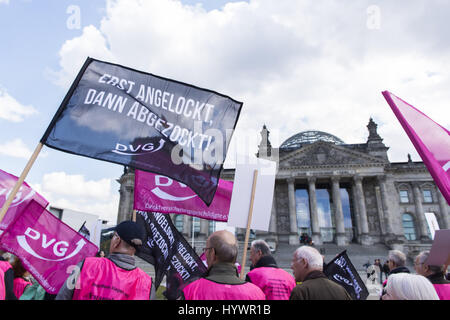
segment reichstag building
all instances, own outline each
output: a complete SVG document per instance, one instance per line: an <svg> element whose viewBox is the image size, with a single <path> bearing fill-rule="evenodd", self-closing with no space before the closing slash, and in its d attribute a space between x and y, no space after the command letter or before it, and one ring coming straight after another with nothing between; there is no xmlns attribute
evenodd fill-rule
<svg viewBox="0 0 450 320"><path fill-rule="evenodd" d="M332 243L342 246L352 243L368 246L380 243L390 248L416 252L418 247L431 244L431 236L424 213L433 213L441 229L450 229L449 206L437 187L423 162L411 161L409 154L407 162L390 162L387 155L388 148L377 132L377 125L371 118L368 124L368 137L366 142L358 144L347 144L336 136L320 131L306 131L295 134L276 148L271 147L269 130L264 126L261 132L261 141L258 147L258 157L276 160L278 166L269 232L256 232L256 237L280 244L298 245L302 234L307 234L316 245ZM183 215L172 215L173 222L189 241L193 235L196 239L203 240L215 229L215 222ZM133 170L126 170L118 181L121 185L118 221L129 219L133 206L134 176ZM224 169L221 176L222 179L233 180L234 169ZM243 240L245 230L240 229L236 231L238 239Z"/></svg>

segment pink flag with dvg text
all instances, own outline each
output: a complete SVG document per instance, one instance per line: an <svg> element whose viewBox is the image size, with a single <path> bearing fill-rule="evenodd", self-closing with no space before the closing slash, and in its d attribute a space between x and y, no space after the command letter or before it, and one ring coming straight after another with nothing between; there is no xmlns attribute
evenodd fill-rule
<svg viewBox="0 0 450 320"><path fill-rule="evenodd" d="M156 174L139 170L135 170L135 178L134 209L141 211L146 211L189 215L205 219L219 221L227 221L233 187L233 182L219 179L218 188L209 207L187 186L166 176Z"/></svg>
<svg viewBox="0 0 450 320"><path fill-rule="evenodd" d="M39 194L32 189L25 181L23 183L12 202L8 210L0 223L0 230L5 230L8 226L8 224L12 222L17 212L19 212L33 199L44 207L48 206L48 201ZM17 177L2 170L0 170L0 208L3 206L10 193L14 187L18 179Z"/></svg>
<svg viewBox="0 0 450 320"><path fill-rule="evenodd" d="M435 122L420 111L388 91L382 93L421 157L445 199L450 205L450 132L445 128Z"/></svg>
<svg viewBox="0 0 450 320"><path fill-rule="evenodd" d="M25 267L42 286L46 291L52 294L57 294L77 263L87 257L94 256L98 251L97 247L77 232L61 221L34 200L31 200L27 206L17 214L14 220L8 227L0 237L0 248L9 252L19 257Z"/></svg>

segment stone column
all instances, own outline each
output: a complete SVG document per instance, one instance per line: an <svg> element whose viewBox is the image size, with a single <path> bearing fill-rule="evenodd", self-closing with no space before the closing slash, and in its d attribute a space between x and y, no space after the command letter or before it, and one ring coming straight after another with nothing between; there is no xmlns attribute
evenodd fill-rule
<svg viewBox="0 0 450 320"><path fill-rule="evenodd" d="M187 239L185 240L190 240L190 238L192 235L192 217L187 215L184 215L183 218L183 234Z"/></svg>
<svg viewBox="0 0 450 320"><path fill-rule="evenodd" d="M384 238L387 234L386 227L387 222L385 217L384 214L381 195L380 188L379 186L375 186L375 193L377 209L380 226L381 234Z"/></svg>
<svg viewBox="0 0 450 320"><path fill-rule="evenodd" d="M382 207L384 212L383 213L384 218L385 216L386 222L386 229L387 237L391 237L394 238L395 236L394 231L394 227L393 229L394 223L393 218L389 210L388 200L388 194L386 184L386 176L380 176L382 175L378 176L377 177L379 183L381 194Z"/></svg>
<svg viewBox="0 0 450 320"><path fill-rule="evenodd" d="M343 246L347 244L347 241L345 231L344 219L339 184L339 177L331 177L332 185L332 195L335 211L336 233L336 242L338 246Z"/></svg>
<svg viewBox="0 0 450 320"><path fill-rule="evenodd" d="M450 218L448 212L448 206L447 202L438 188L435 189L437 189L438 199L439 204L441 221L442 221L443 225L441 228L442 229L449 229L450 227Z"/></svg>
<svg viewBox="0 0 450 320"><path fill-rule="evenodd" d="M401 228L402 223L398 208L395 212L389 203L389 194L387 184L387 175L380 175L376 177L378 178L381 194L381 200L385 219L386 235L384 239L385 244L392 249L399 250L404 252L404 244L405 240L406 240Z"/></svg>
<svg viewBox="0 0 450 320"><path fill-rule="evenodd" d="M296 203L295 198L295 188L294 183L295 179L293 178L289 178L288 180L287 178L288 188L288 195L289 207L290 227L289 244L292 245L299 245L299 239L297 221Z"/></svg>
<svg viewBox="0 0 450 320"><path fill-rule="evenodd" d="M357 198L358 198L356 190L356 186L357 185L353 184L351 189L352 194L353 206L353 214L354 212L356 227L355 225L356 231L356 236L358 243L362 244L361 243L361 232L362 234L361 227L361 220L357 202Z"/></svg>
<svg viewBox="0 0 450 320"><path fill-rule="evenodd" d="M276 198L275 200L276 195L274 193L274 198L272 203L272 207L270 220L269 227L269 237L274 239L276 242L277 230L277 219L276 202Z"/></svg>
<svg viewBox="0 0 450 320"><path fill-rule="evenodd" d="M206 241L208 235L209 229L209 225L210 221L205 219L201 219L200 217L200 233L198 239L200 241Z"/></svg>
<svg viewBox="0 0 450 320"><path fill-rule="evenodd" d="M120 178L118 181L120 184L120 191L119 189L120 196L118 212L117 220L117 224L123 221L127 220L131 220L132 216L134 199L134 170L127 170Z"/></svg>
<svg viewBox="0 0 450 320"><path fill-rule="evenodd" d="M357 198L356 199L356 204L357 204L360 217L361 227L360 225L361 235L361 245L370 245L372 244L370 240L368 222L367 213L363 188L362 183L362 176L355 176L354 178Z"/></svg>
<svg viewBox="0 0 450 320"><path fill-rule="evenodd" d="M313 242L317 245L321 245L322 243L320 235L320 231L319 218L317 209L316 186L315 187L316 178L312 177L308 177L309 202L310 208L311 221L312 237Z"/></svg>
<svg viewBox="0 0 450 320"><path fill-rule="evenodd" d="M422 204L422 197L419 185L419 183L413 183L412 186L413 186L413 190L415 207L416 214L420 235L420 239L423 240L430 240L429 236L428 238L428 233L427 224Z"/></svg>

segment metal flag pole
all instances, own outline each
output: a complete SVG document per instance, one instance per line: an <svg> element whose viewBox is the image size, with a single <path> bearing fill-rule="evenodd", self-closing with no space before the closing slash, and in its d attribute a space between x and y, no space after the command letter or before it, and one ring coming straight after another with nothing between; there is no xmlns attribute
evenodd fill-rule
<svg viewBox="0 0 450 320"><path fill-rule="evenodd" d="M27 163L25 167L17 181L14 187L10 193L0 212L0 222L2 221L11 204L15 197L18 191L22 185L29 172L40 152L44 144L40 143L39 142L36 148Z"/></svg>
<svg viewBox="0 0 450 320"><path fill-rule="evenodd" d="M258 170L254 170L253 182L252 189L250 206L249 210L248 217L246 232L245 239L241 269L240 278L244 280L244 277L245 271L244 271L246 263L247 249L250 231L251 222L252 218L253 208L255 192L258 173Z"/></svg>

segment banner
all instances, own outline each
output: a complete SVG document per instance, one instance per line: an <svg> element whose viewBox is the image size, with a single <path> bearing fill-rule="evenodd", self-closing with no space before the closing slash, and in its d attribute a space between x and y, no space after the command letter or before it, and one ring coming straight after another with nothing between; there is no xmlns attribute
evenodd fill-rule
<svg viewBox="0 0 450 320"><path fill-rule="evenodd" d="M248 222L250 205L252 198L252 189L255 169L258 171L253 202L253 210L250 228L254 230L268 231L271 217L275 185L275 180L277 168L276 162L274 161L252 157L250 163L238 164L236 166L234 180L234 188L239 192L234 192L230 205L230 213L227 225L229 226L246 229Z"/></svg>
<svg viewBox="0 0 450 320"><path fill-rule="evenodd" d="M155 281L156 289L159 285L166 274L166 290L164 294L168 300L175 300L181 296L183 288L189 283L203 276L206 272L206 268L202 261L189 244L179 232L173 224L169 215L160 213L149 213L141 211L137 211L136 216L136 223L143 225L146 231L147 237L142 246L135 255L154 265L155 269Z"/></svg>
<svg viewBox="0 0 450 320"><path fill-rule="evenodd" d="M188 185L209 206L214 196L231 137L239 116L242 104L229 97L213 91L135 70L122 66L88 58L85 63L41 140L43 144L62 151L124 165L150 172L161 174Z"/></svg>
<svg viewBox="0 0 450 320"><path fill-rule="evenodd" d="M434 240L436 230L440 230L439 224L435 215L433 212L424 212L424 213L429 230L431 235L431 239Z"/></svg>
<svg viewBox="0 0 450 320"><path fill-rule="evenodd" d="M324 270L324 274L331 280L343 286L350 295L354 300L364 300L368 297L369 293L365 285L346 253L346 250L344 250L329 263Z"/></svg>
<svg viewBox="0 0 450 320"><path fill-rule="evenodd" d="M85 226L86 220L80 228L78 232L81 235L88 240L90 240L90 233L89 229Z"/></svg>
<svg viewBox="0 0 450 320"><path fill-rule="evenodd" d="M233 189L233 182L220 179L215 196L209 207L187 186L168 177L138 170L135 170L134 210L167 213L183 214L210 220L221 221L227 221L229 212L231 197Z"/></svg>
<svg viewBox="0 0 450 320"><path fill-rule="evenodd" d="M0 237L0 247L5 250L19 257L25 267L41 285L45 290L51 294L57 294L67 278L71 273L74 266L85 258L91 256L95 256L98 250L96 246L87 240L77 232L61 221L37 202L32 199L27 206L17 213L15 220L13 221Z"/></svg>
<svg viewBox="0 0 450 320"><path fill-rule="evenodd" d="M103 223L102 219L96 219L98 220L92 222L89 227L88 229L90 230L90 236L89 240L100 248L101 241L101 237L103 225Z"/></svg>
<svg viewBox="0 0 450 320"><path fill-rule="evenodd" d="M420 111L411 105L387 91L381 92L388 103L419 154L439 189L450 206L450 132L445 128L435 122Z"/></svg>
<svg viewBox="0 0 450 320"><path fill-rule="evenodd" d="M35 200L44 207L48 206L48 201L39 194L32 189L25 181L23 183L16 195L9 208L5 215L0 223L0 230L5 230L8 226L14 219L17 213L22 211L29 203L31 200ZM10 193L14 187L18 179L19 178L2 170L0 170L0 208L3 206Z"/></svg>

